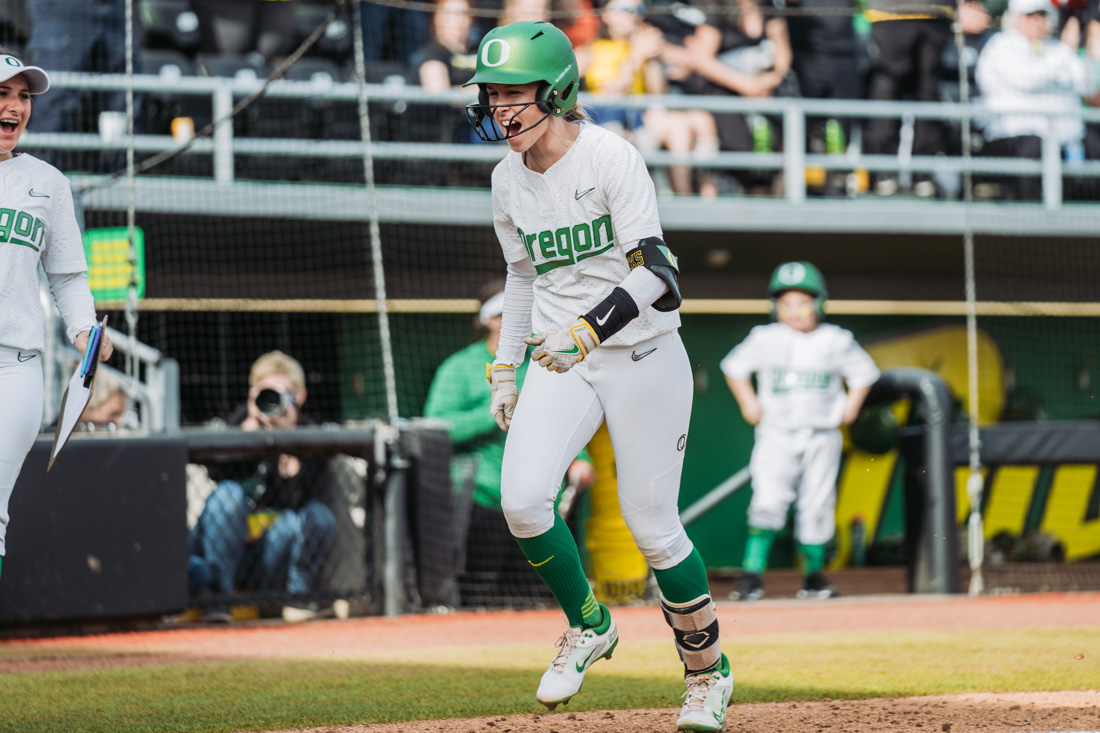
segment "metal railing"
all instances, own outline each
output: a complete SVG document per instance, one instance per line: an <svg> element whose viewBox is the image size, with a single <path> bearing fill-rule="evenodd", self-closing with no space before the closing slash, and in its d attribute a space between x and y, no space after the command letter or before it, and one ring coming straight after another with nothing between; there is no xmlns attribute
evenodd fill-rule
<svg viewBox="0 0 1100 733"><path fill-rule="evenodd" d="M158 350L108 326L107 330L116 351L125 356L133 356L137 363L138 379L133 379L107 364L103 364L98 368L112 374L137 410L134 416L136 424L131 426L147 432L178 431L180 427L180 372L178 362ZM47 287L43 286L40 295L46 319L46 339L43 357L46 373L43 407L43 426L49 425L57 418L62 398L75 364L79 361L80 355L74 346L67 340L62 320L54 305Z"/></svg>
<svg viewBox="0 0 1100 733"><path fill-rule="evenodd" d="M896 172L905 177L916 173L960 175L966 168L976 174L1041 177L1044 208L1062 207L1062 176L1100 178L1100 160L1064 164L1054 126L1059 113L1050 113L1040 159L914 155L902 148L897 155L868 155L852 144L844 154L807 154L805 141L808 118L868 119L889 117L900 121L903 141L917 118L957 124L984 114L980 104L941 103L789 98L753 99L731 96L691 96L687 95L600 97L582 93L580 102L591 107L612 106L643 110L657 106L678 110L701 109L712 112L766 115L782 119L782 152L719 152L702 160L693 156L679 156L662 150L644 153L648 166L696 165L719 170L758 170L783 171L785 201L797 205L807 198L805 171L808 166L834 171ZM362 141L253 138L235 137L229 117L235 100L256 92L263 82L253 79L135 75L132 82L136 92L210 98L213 119L217 121L212 137L181 144L168 135L135 135L135 149L140 155L178 148L213 157L213 179L222 183L233 183L236 155L281 155L311 158L353 158L362 154ZM506 152L504 146L442 143L376 141L370 147L375 160L405 159L444 162L497 162ZM464 92L430 93L397 77L392 82L366 85L369 101L390 103L399 115L410 105L446 106L458 113L471 96ZM319 100L355 103L358 85L320 80L305 81L279 80L268 87L266 98L292 100ZM23 144L24 149L117 151L127 149L127 138L106 139L94 134L28 132ZM92 91L125 90L126 76L57 72L50 80L55 87ZM1083 109L1080 116L1087 122L1100 122L1100 110Z"/></svg>

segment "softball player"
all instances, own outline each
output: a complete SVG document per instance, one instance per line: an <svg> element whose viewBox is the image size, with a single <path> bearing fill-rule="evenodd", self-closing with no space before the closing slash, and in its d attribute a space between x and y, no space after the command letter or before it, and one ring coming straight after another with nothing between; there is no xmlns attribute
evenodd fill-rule
<svg viewBox="0 0 1100 733"><path fill-rule="evenodd" d="M757 600L765 594L761 577L775 536L785 526L789 505L796 504L796 535L806 574L799 598L828 598L836 593L823 574L825 545L834 535L836 482L842 446L841 426L851 425L879 372L870 356L858 345L850 331L822 322L827 295L822 274L809 262L791 262L780 265L771 277L768 291L777 323L757 327L723 359L720 366L747 422L755 426L755 440L750 463L753 493L748 512L749 533L743 563L745 573L731 596L738 600ZM755 372L759 390L755 391L750 380Z"/></svg>
<svg viewBox="0 0 1100 733"><path fill-rule="evenodd" d="M54 167L27 154L14 152L31 114L31 97L49 89L48 75L38 67L28 66L0 47L0 189L3 197L0 212L0 300L5 305L0 311L0 392L5 402L0 414L0 564L4 555L9 500L23 462L36 437L42 419L43 401L42 351L44 347L45 320L39 295L37 268L41 265L46 274L53 297L67 325L67 334L82 354L87 346L89 333L96 323L96 314L86 275L87 267L68 180ZM113 346L104 332L100 361L110 358Z"/></svg>
<svg viewBox="0 0 1100 733"><path fill-rule="evenodd" d="M702 560L679 521L677 500L693 392L690 365L677 330L680 324L676 261L662 241L654 188L641 156L627 141L589 122L576 104L579 81L576 59L567 36L548 22L521 21L491 30L480 44L473 83L479 86L479 101L466 107L468 118L483 140L506 140L511 150L492 175L495 228L508 266L499 350L487 371L492 387L491 412L507 435L502 472L502 505L511 533L561 606L570 624L557 643L560 649L541 680L536 698L551 710L579 692L586 670L598 659L611 657L619 637L608 608L596 602L585 579L574 538L552 507L560 479L572 459L606 420L616 460L621 511L637 544L656 574L663 610L685 668L687 691L678 724L679 730L721 731L734 682L719 643L718 623ZM514 374L524 358L525 343L536 346L529 371L519 400Z"/></svg>

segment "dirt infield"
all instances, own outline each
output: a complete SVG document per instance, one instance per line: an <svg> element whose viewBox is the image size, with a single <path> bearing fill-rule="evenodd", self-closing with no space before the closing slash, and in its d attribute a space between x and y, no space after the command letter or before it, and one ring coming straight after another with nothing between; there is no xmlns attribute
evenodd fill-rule
<svg viewBox="0 0 1100 733"><path fill-rule="evenodd" d="M880 700L744 704L729 708L726 730L730 733L909 733L925 731L929 733L1010 733L1046 731L1100 731L1100 692L1063 692L1053 693L983 694ZM312 733L648 733L674 731L677 711L669 709L490 717L464 720L420 721L413 723L345 726L308 729ZM301 733L304 729L277 733Z"/></svg>
<svg viewBox="0 0 1100 733"><path fill-rule="evenodd" d="M494 645L507 641L550 639L560 633L561 619L556 611L530 611L359 618L292 625L258 622L226 627L196 626L167 630L3 642L12 653L0 665L0 674L215 659L272 657L365 659L395 649ZM845 731L915 731L1013 733L1056 731L1100 731L1100 682L1092 692L985 694L884 700L743 704L730 708L728 730L741 732L838 733ZM1100 620L1100 593L988 597L902 596L852 597L823 602L763 601L752 604L718 603L723 635L735 641L739 637L774 633L910 629L960 629L1096 627ZM674 730L675 709L571 713L563 706L553 714L318 728L329 733L588 733L645 733ZM658 610L652 607L621 607L613 610L623 640L667 640L669 632ZM814 613L806 613L808 603L814 603Z"/></svg>

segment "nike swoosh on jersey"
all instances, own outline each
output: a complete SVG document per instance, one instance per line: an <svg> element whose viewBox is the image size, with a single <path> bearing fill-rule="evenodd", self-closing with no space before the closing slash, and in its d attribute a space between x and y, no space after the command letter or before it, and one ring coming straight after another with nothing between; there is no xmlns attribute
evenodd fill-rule
<svg viewBox="0 0 1100 733"><path fill-rule="evenodd" d="M46 194L35 192L32 187L28 192L28 195L32 197L38 197L49 198L50 196Z"/></svg>
<svg viewBox="0 0 1100 733"><path fill-rule="evenodd" d="M633 351L632 352L632 360L639 361L652 353L658 349L654 348L639 354Z"/></svg>
<svg viewBox="0 0 1100 733"><path fill-rule="evenodd" d="M34 358L37 354L33 353L25 355L21 352L17 352L17 358L19 362L26 362Z"/></svg>
<svg viewBox="0 0 1100 733"><path fill-rule="evenodd" d="M611 309L601 318L597 317L596 321L598 325L603 326L617 306L613 305Z"/></svg>
<svg viewBox="0 0 1100 733"><path fill-rule="evenodd" d="M575 200L578 200L588 194L595 190L595 186L584 191L575 191Z"/></svg>

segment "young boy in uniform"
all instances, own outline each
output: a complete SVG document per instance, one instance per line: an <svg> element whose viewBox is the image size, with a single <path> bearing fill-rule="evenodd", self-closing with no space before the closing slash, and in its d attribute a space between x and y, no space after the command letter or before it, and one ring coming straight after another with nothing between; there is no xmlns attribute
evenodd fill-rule
<svg viewBox="0 0 1100 733"><path fill-rule="evenodd" d="M805 576L798 598L829 598L836 592L823 573L826 543L834 536L836 485L842 446L840 427L852 424L879 372L870 356L860 347L850 331L823 322L826 293L824 278L815 266L805 261L783 263L771 275L768 290L775 322L756 328L722 360L720 366L747 422L756 428L750 467L753 494L748 511L749 533L742 565L745 573L730 597L739 600L757 600L765 594L762 577L773 541L785 524L790 504L796 504L795 532ZM751 378L756 374L758 389L754 390Z"/></svg>

